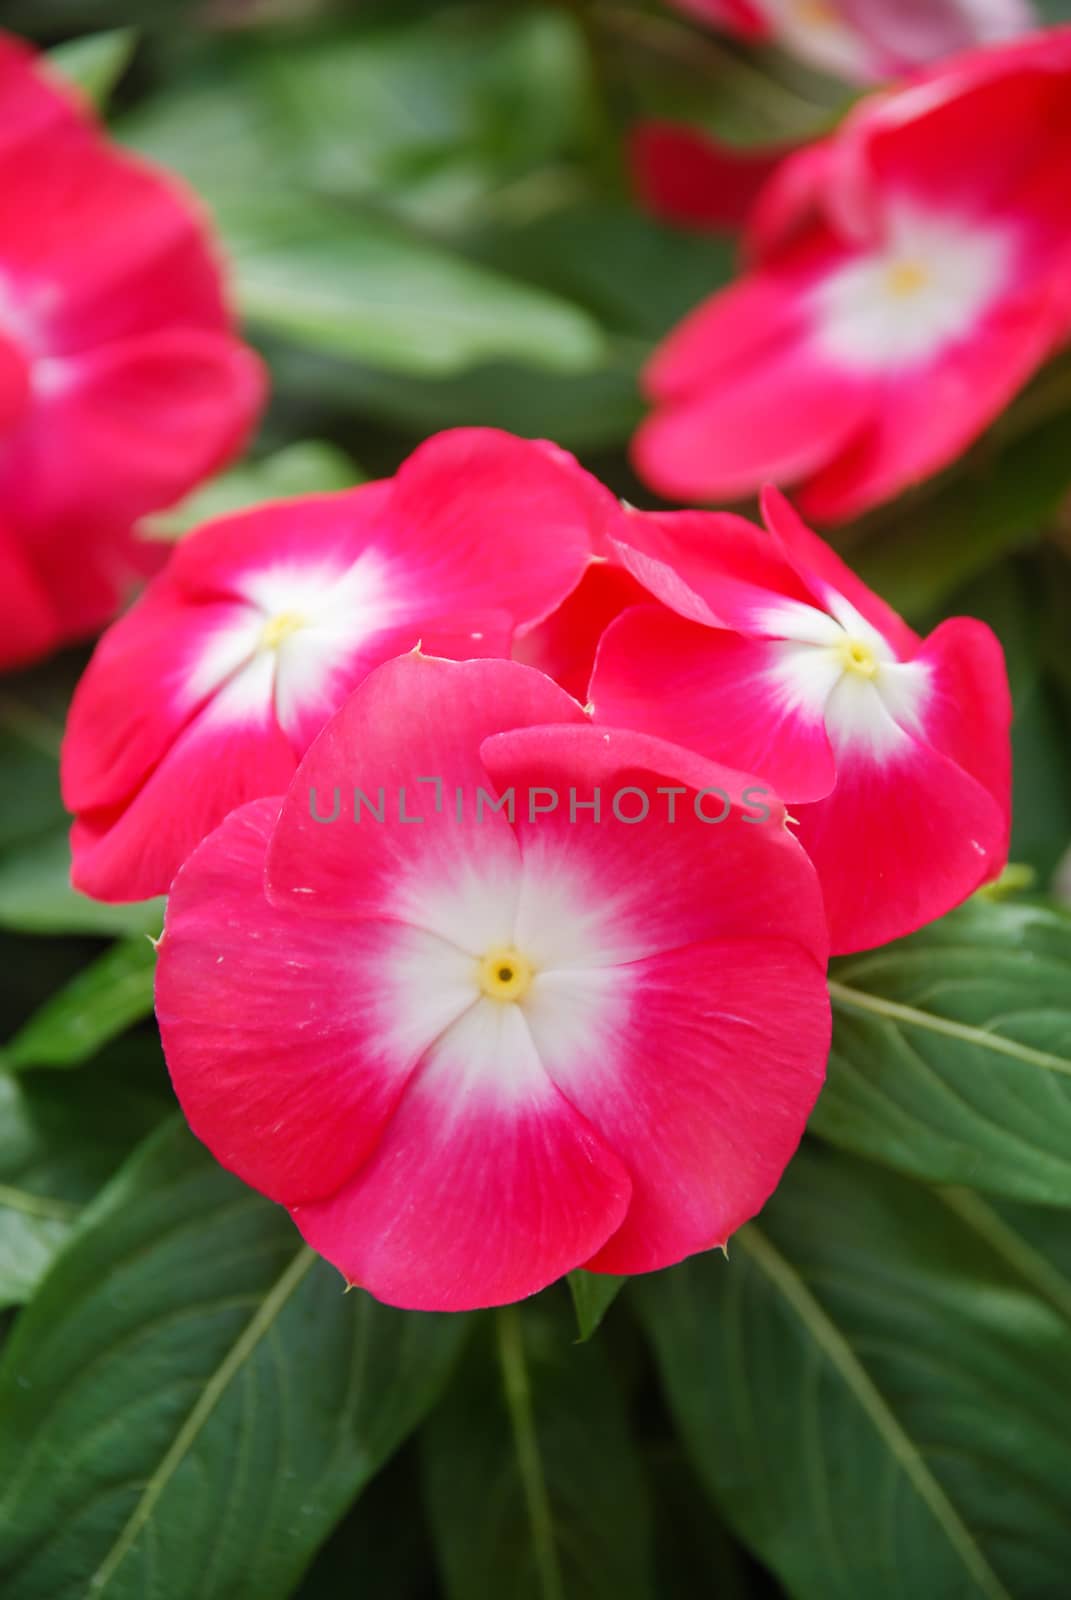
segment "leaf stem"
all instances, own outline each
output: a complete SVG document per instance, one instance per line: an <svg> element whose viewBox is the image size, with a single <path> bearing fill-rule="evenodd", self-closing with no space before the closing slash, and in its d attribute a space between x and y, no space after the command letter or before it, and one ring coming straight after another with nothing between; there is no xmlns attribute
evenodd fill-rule
<svg viewBox="0 0 1071 1600"><path fill-rule="evenodd" d="M520 1315L515 1306L500 1307L496 1314L497 1345L506 1402L516 1447L518 1464L530 1525L538 1575L544 1600L566 1600L553 1530L553 1519L535 1429Z"/></svg>
<svg viewBox="0 0 1071 1600"><path fill-rule="evenodd" d="M878 1016L888 1021L918 1028L1031 1065L1071 1076L1071 1061L973 1025L962 1023L863 991L830 980L828 986L832 1000L848 1009Z"/></svg>

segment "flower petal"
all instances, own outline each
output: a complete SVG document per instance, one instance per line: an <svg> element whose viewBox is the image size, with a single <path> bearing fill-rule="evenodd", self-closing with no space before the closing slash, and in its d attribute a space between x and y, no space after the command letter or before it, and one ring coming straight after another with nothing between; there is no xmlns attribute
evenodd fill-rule
<svg viewBox="0 0 1071 1600"><path fill-rule="evenodd" d="M795 1150L824 1079L831 1024L822 965L795 945L746 938L692 945L645 960L632 970L636 989L627 1025L600 1036L588 1052L556 1049L555 1015L577 980L572 974L555 974L529 1015L532 1034L548 1073L624 1162L633 1183L632 1199L624 1223L586 1266L596 1271L631 1273L661 1269L695 1252L721 1245L765 1203Z"/></svg>
<svg viewBox="0 0 1071 1600"><path fill-rule="evenodd" d="M830 792L835 782L835 763L821 712L840 669L833 663L828 667L826 689L806 703L800 701L793 680L782 672L781 645L692 624L658 607L635 607L611 624L603 638L591 687L592 717L597 724L629 728L683 745L710 759L742 771L758 773L787 802L819 799ZM825 664L822 651L809 651L819 672Z"/></svg>
<svg viewBox="0 0 1071 1600"><path fill-rule="evenodd" d="M387 663L371 674L317 738L296 772L269 852L266 882L273 903L299 905L308 913L337 917L388 915L405 919L467 946L471 938L493 940L509 924L520 862L508 819L490 804L496 797L478 754L482 738L530 722L583 722L582 709L543 674L517 663L491 660L454 663L410 653ZM337 808L337 822L317 821ZM462 820L458 822L457 795L461 790Z"/></svg>
<svg viewBox="0 0 1071 1600"><path fill-rule="evenodd" d="M355 922L341 935L331 924L268 905L263 892L263 860L281 802L277 798L257 800L237 810L196 851L173 883L160 950L156 990L158 1019L172 1080L190 1125L224 1165L274 1200L292 1204L330 1195L349 1179L375 1149L411 1074L430 1043L473 1003L457 952L399 925Z"/></svg>
<svg viewBox="0 0 1071 1600"><path fill-rule="evenodd" d="M537 1292L585 1260L615 1231L627 1208L631 1186L624 1167L548 1079L539 1061L520 1008L482 999L432 1047L412 1081L374 1155L354 1178L329 1200L293 1208L292 1214L306 1240L353 1281L387 1303L414 1310L455 1311L510 1302Z"/></svg>

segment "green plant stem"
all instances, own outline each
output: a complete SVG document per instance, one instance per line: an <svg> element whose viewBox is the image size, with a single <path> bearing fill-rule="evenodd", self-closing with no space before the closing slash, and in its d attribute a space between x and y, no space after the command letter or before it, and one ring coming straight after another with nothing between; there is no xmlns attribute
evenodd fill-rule
<svg viewBox="0 0 1071 1600"><path fill-rule="evenodd" d="M506 1402L516 1447L518 1464L531 1530L537 1569L544 1600L566 1600L553 1529L553 1520L535 1430L520 1314L515 1306L500 1307L496 1314L497 1345Z"/></svg>

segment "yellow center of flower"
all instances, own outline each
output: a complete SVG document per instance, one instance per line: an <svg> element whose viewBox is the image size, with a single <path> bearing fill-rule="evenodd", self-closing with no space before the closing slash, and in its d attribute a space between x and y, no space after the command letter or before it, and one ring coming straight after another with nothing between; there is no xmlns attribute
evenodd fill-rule
<svg viewBox="0 0 1071 1600"><path fill-rule="evenodd" d="M839 660L844 670L864 678L873 678L878 672L879 662L874 650L864 641L846 636L836 648Z"/></svg>
<svg viewBox="0 0 1071 1600"><path fill-rule="evenodd" d="M262 649L277 649L285 639L304 628L306 624L306 618L297 612L285 611L270 617L264 624L260 638L260 644Z"/></svg>
<svg viewBox="0 0 1071 1600"><path fill-rule="evenodd" d="M483 993L492 999L502 1002L514 1002L522 999L529 988L533 977L533 969L530 962L514 948L503 947L490 950L480 962L478 968L478 980Z"/></svg>
<svg viewBox="0 0 1071 1600"><path fill-rule="evenodd" d="M926 266L914 260L903 260L890 265L886 275L886 283L889 293L896 298L910 298L919 293L930 281L930 273Z"/></svg>

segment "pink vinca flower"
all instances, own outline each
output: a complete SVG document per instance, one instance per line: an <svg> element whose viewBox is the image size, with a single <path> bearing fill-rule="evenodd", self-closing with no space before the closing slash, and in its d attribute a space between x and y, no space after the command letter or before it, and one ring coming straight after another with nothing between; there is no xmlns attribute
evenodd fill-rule
<svg viewBox="0 0 1071 1600"><path fill-rule="evenodd" d="M508 655L513 629L530 627L554 610L580 580L617 502L558 447L479 429L444 433L419 448L391 481L251 510L207 525L176 546L168 567L103 638L74 697L62 753L64 802L77 818L72 831L73 881L82 891L103 899L136 899L163 892L192 848L239 803L284 790L308 744L370 668L420 642L442 656Z"/></svg>
<svg viewBox="0 0 1071 1600"><path fill-rule="evenodd" d="M752 265L742 278L694 311L655 353L646 382L657 409L634 440L637 468L654 487L671 497L725 500L752 493L766 480L798 484L804 509L817 520L850 517L947 465L997 416L1036 369L1066 340L1071 321L1071 27L1012 46L968 56L902 90L866 99L829 141L790 156L760 195L751 223Z"/></svg>
<svg viewBox="0 0 1071 1600"><path fill-rule="evenodd" d="M851 81L872 82L896 76L970 46L1009 39L1036 26L1035 12L1027 0L675 0L677 8L704 21L755 40L769 39L818 68Z"/></svg>
<svg viewBox="0 0 1071 1600"><path fill-rule="evenodd" d="M172 502L237 453L258 410L264 387L260 362L234 337L218 265L204 221L189 195L157 170L108 146L85 107L36 65L28 49L0 35L0 667L25 662L62 642L91 633L113 615L135 576L158 561L158 549L134 538L137 518Z"/></svg>
<svg viewBox="0 0 1071 1600"><path fill-rule="evenodd" d="M661 603L627 610L604 635L590 691L595 720L678 741L709 757L761 774L788 803L824 890L834 954L866 949L906 934L948 911L1003 868L1007 857L1010 816L1010 699L1001 646L984 623L963 617L946 621L923 641L807 528L776 490L763 497L769 534L733 515L712 513L630 514L623 519L619 558Z"/></svg>
<svg viewBox="0 0 1071 1600"><path fill-rule="evenodd" d="M452 663L412 654L379 667L352 696L311 747L284 799L263 799L237 810L199 847L174 882L160 951L156 1003L172 1081L192 1128L225 1166L290 1210L305 1239L355 1283L399 1307L453 1311L526 1297L580 1264L605 1273L647 1272L721 1243L764 1203L795 1149L822 1081L829 1037L824 921L815 874L772 795L753 807L753 781L655 739L592 728L577 704L537 670L501 660Z"/></svg>

